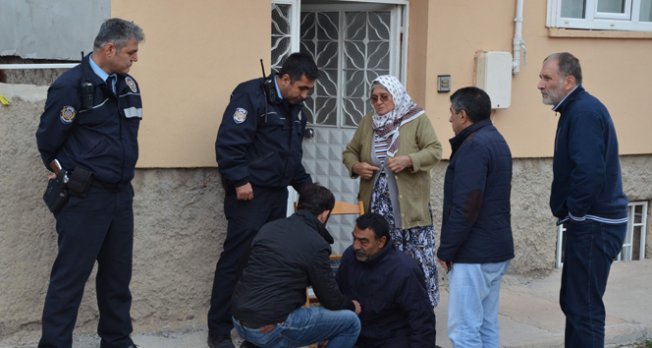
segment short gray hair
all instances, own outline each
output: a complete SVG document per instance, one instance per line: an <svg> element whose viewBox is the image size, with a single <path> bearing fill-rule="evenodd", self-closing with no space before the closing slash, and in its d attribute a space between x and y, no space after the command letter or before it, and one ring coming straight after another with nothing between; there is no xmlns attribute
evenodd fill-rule
<svg viewBox="0 0 652 348"><path fill-rule="evenodd" d="M581 66L578 58L567 52L558 52L550 55L544 59L544 64L548 61L556 61L558 66L559 72L562 77L569 76L573 76L575 79L577 84L582 84L582 75Z"/></svg>
<svg viewBox="0 0 652 348"><path fill-rule="evenodd" d="M94 48L98 49L108 43L112 43L119 49L125 46L128 41L134 39L140 42L144 40L144 34L142 29L132 21L128 21L118 18L112 18L104 21L94 41Z"/></svg>

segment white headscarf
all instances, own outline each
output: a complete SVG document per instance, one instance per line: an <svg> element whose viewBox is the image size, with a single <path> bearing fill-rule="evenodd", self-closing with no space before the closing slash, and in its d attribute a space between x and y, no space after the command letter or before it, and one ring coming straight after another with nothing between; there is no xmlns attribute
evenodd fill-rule
<svg viewBox="0 0 652 348"><path fill-rule="evenodd" d="M379 115L374 111L372 117L374 134L382 138L391 138L387 153L389 157L394 156L398 150L399 144L399 130L401 126L411 121L424 114L424 110L411 99L402 83L395 77L391 75L382 75L375 79L372 84L378 83L384 87L392 96L394 104L393 110L384 115Z"/></svg>

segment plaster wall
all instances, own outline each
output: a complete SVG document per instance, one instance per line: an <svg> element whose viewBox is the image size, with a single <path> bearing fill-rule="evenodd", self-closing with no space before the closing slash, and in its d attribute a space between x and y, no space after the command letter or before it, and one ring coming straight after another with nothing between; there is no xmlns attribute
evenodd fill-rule
<svg viewBox="0 0 652 348"><path fill-rule="evenodd" d="M140 47L139 60L131 71L143 88L144 116L140 136L141 154L138 164L139 168L190 168L215 166L214 143L217 129L232 90L239 82L260 76L258 61L262 57L269 72L271 2L267 0L232 1L228 0L196 0L190 5L180 0L161 1L149 0L136 1L111 0L110 15L133 20L144 29L146 38ZM589 92L600 98L611 111L619 135L622 154L652 154L652 142L643 141L652 125L648 103L648 83L652 78L652 69L648 63L652 50L649 37L635 38L628 36L581 38L568 36L552 37L546 26L546 1L525 1L523 35L527 48L520 74L512 76L512 104L510 108L495 111L493 119L512 147L513 155L518 158L551 157L557 116L544 104L536 87L542 59L553 51L571 51L579 57L583 65L585 85ZM474 58L478 51L512 51L512 42L516 1L482 2L463 0L410 0L409 5L409 22L407 76L408 91L424 106L441 139L451 138L452 134L448 121L449 93L437 94L436 89L436 75L451 74L453 90L474 84L475 69ZM76 46L90 47L97 28L88 29L88 38ZM444 141L445 157L450 153L449 145ZM17 8L19 1L11 1L9 8ZM60 42L59 38L52 38L51 42ZM38 32L48 33L47 27Z"/></svg>
<svg viewBox="0 0 652 348"><path fill-rule="evenodd" d="M543 59L552 52L568 51L577 56L582 64L584 85L589 92L600 99L609 109L617 129L621 154L652 154L652 142L645 141L652 126L652 119L649 108L649 82L652 78L652 69L648 62L652 54L651 36L635 38L627 33L608 32L612 37L576 37L569 35L554 38L546 27L547 1L524 1L523 32L527 53L522 59L520 73L512 76L511 105L508 109L497 109L493 115L493 120L510 145L514 158L552 157L553 146L557 117L550 107L542 104L541 96L536 87ZM478 51L501 51L512 52L516 1L417 0L410 2L410 19L414 18L419 27L410 26L409 44L411 53L414 45L427 52L425 66L419 63L424 60L416 56L408 60L408 77L409 92L418 96L425 95L425 109L441 139L447 139L453 136L449 121L450 93L437 93L436 87L437 75L451 74L451 91L474 84L475 72L475 56ZM444 141L445 158L450 155L450 145ZM423 23L423 12L428 14L427 23Z"/></svg>

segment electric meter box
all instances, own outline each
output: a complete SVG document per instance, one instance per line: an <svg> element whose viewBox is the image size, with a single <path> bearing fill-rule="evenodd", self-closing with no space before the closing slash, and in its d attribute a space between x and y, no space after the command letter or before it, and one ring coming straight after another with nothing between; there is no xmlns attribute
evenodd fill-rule
<svg viewBox="0 0 652 348"><path fill-rule="evenodd" d="M491 100L492 109L502 109L509 108L511 104L512 68L512 56L510 52L482 51L476 54L476 80L475 85L487 92Z"/></svg>

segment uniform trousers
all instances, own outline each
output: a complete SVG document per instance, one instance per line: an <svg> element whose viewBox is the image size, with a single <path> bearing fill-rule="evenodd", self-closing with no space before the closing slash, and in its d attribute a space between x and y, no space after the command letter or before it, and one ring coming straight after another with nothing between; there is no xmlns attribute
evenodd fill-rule
<svg viewBox="0 0 652 348"><path fill-rule="evenodd" d="M129 286L132 270L133 232L133 187L129 184L114 190L92 185L85 198L72 197L56 216L56 230L58 234L58 253L53 265L43 311L42 326L42 335L38 347L72 347L72 335L85 285L97 260L96 290L99 313L98 333L101 338L101 348L123 348L133 343L128 336L133 332L130 315L131 297Z"/></svg>
<svg viewBox="0 0 652 348"><path fill-rule="evenodd" d="M268 222L286 217L288 192L286 187L278 188L268 188L253 186L254 199L247 201L237 200L234 188L225 190L224 211L227 222L227 235L223 245L223 250L217 263L212 290L211 303L208 315L209 336L213 337L220 336L228 336L233 328L231 306L231 298L235 285L244 266L252 240L263 225Z"/></svg>

